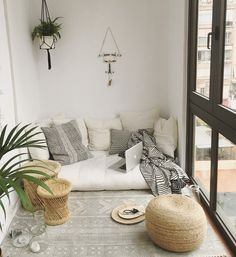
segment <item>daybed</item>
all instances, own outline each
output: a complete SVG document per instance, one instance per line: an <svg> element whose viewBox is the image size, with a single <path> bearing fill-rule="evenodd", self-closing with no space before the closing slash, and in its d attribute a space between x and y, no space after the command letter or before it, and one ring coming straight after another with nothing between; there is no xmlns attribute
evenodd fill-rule
<svg viewBox="0 0 236 257"><path fill-rule="evenodd" d="M79 118L75 119L82 137L82 142L90 151L93 157L66 165L62 165L62 169L59 173L59 178L64 178L68 180L72 183L72 190L86 191L95 190L114 190L145 189L149 188L142 175L139 169L139 165L127 173L114 170L109 167L122 158L115 154L110 155L109 152L111 149L111 129L129 131L134 131L143 128L153 128L158 146L164 153L173 157L177 144L177 127L176 122L172 117L167 120L159 118L157 108L146 111L136 112L126 112L120 113L119 118L98 120L99 119L84 118L86 119ZM72 120L71 118L66 118L61 116L35 122L32 126L38 126L37 130L42 132L41 128L48 127L58 126ZM48 148L44 149L28 149L32 158L41 159L50 159L50 154ZM45 139L44 133L42 133L36 137L39 139Z"/></svg>

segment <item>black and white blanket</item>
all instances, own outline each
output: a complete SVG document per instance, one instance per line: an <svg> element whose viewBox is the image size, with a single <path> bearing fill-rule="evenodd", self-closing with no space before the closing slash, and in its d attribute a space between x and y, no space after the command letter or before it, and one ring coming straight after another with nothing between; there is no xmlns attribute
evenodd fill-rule
<svg viewBox="0 0 236 257"><path fill-rule="evenodd" d="M188 181L188 177L186 173L175 163L173 159L166 156L157 148L156 143L155 137L151 134L149 130L145 129L142 129L137 132L134 132L129 140L128 145L129 148L142 141L143 143L143 151L140 163L140 170L144 178L152 191L153 195L158 195L174 193L181 194L181 189L187 184L184 182Z"/></svg>

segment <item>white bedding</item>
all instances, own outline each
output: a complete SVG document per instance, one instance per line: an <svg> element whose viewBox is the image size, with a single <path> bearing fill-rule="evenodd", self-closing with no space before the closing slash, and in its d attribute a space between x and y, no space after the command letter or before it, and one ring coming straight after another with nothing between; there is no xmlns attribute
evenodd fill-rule
<svg viewBox="0 0 236 257"><path fill-rule="evenodd" d="M118 190L141 189L147 189L149 188L144 179L139 169L139 164L132 170L128 172L129 173L114 170L108 167L120 160L120 157L117 155L110 155L105 151L94 151L91 153L95 156L90 159L69 165L63 166L59 174L59 178L64 178L68 180L72 183L72 189L81 191L102 190Z"/></svg>

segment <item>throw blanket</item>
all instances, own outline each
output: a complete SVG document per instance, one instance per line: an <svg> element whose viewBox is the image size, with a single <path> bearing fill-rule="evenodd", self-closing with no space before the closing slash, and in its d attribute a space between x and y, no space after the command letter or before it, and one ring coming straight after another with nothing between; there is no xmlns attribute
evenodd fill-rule
<svg viewBox="0 0 236 257"><path fill-rule="evenodd" d="M142 141L143 143L143 151L140 163L140 170L143 176L150 188L154 196L163 194L167 194L174 193L181 194L181 189L186 185L185 182L189 180L186 174L173 160L173 159L166 156L157 148L156 143L155 137L149 132L151 131L146 129L142 129L137 132L134 132L129 140L128 145L129 148Z"/></svg>

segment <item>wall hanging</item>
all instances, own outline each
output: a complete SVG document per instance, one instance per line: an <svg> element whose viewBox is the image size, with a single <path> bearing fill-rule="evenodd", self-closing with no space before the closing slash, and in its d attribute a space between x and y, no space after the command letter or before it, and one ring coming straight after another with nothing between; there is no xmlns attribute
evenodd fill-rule
<svg viewBox="0 0 236 257"><path fill-rule="evenodd" d="M46 0L42 0L40 24L34 28L33 32L32 33L32 40L36 39L34 38L39 38L40 40L40 49L45 50L47 51L48 61L48 68L50 71L51 67L51 61L50 50L55 49L55 44L57 40L61 38L60 29L61 31L61 24L57 24L57 20L62 17L56 17L56 18L52 20L50 16L49 10L47 5Z"/></svg>
<svg viewBox="0 0 236 257"><path fill-rule="evenodd" d="M113 34L110 27L108 27L106 31L105 36L102 43L101 49L99 53L98 57L102 57L104 62L108 64L108 70L104 72L108 74L108 86L111 86L114 73L111 68L111 64L116 62L118 57L120 57L122 56L119 49Z"/></svg>

